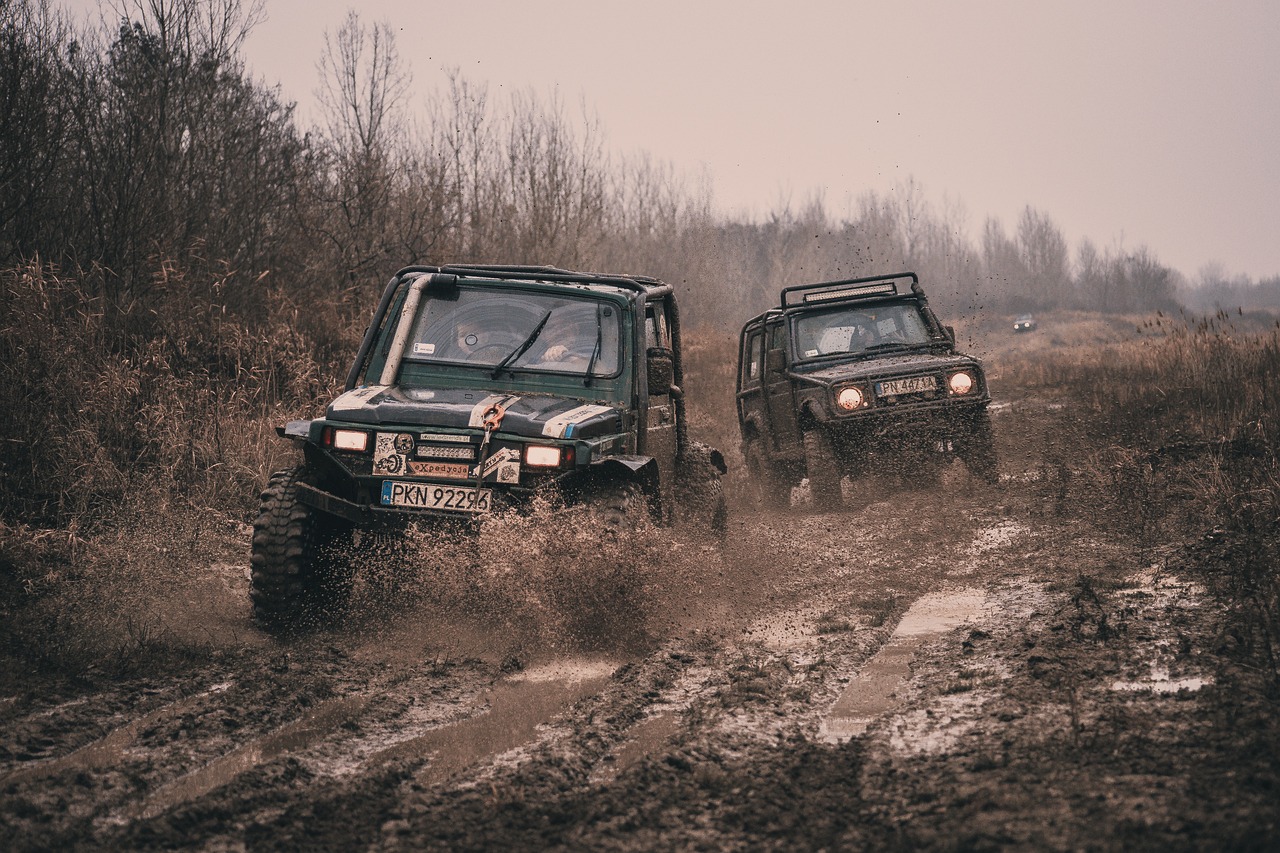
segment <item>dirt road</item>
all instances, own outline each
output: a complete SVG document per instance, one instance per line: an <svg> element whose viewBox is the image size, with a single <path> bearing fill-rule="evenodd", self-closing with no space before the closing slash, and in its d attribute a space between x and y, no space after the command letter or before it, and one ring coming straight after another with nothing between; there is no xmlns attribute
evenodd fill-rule
<svg viewBox="0 0 1280 853"><path fill-rule="evenodd" d="M232 560L189 566L193 585L174 601L173 635L202 636L210 654L148 678L32 681L0 689L0 847L7 849L238 849L751 848L1106 849L1267 848L1280 838L1274 722L1251 674L1237 663L1224 613L1210 592L1212 541L1141 547L1056 505L1033 436L1052 432L1054 408L1032 401L1000 406L995 423L1005 445L1002 484L983 487L957 467L936 492L851 493L845 512L764 514L741 497L723 543L666 532L648 541L594 542L520 522L496 526L476 545L417 542L424 569L401 578L370 565L349 622L338 631L284 643L249 628L245 565ZM243 530L230 543L248 549Z"/></svg>

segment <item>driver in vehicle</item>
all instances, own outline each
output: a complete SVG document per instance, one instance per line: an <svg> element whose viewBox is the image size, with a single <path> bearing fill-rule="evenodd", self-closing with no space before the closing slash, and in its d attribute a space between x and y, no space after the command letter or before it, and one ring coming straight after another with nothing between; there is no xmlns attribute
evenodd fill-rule
<svg viewBox="0 0 1280 853"><path fill-rule="evenodd" d="M539 338L539 342L544 348L530 361L530 366L572 370L585 370L590 362L596 343L596 331L566 312L553 312Z"/></svg>

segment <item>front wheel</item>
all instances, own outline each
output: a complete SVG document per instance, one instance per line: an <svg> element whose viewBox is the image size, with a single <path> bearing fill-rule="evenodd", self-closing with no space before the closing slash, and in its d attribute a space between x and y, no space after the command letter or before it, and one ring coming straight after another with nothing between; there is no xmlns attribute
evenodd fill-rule
<svg viewBox="0 0 1280 853"><path fill-rule="evenodd" d="M752 481L760 504L767 509L789 509L791 502L791 482L774 468L768 460L762 442L758 439L751 439L744 443L742 450L747 470Z"/></svg>
<svg viewBox="0 0 1280 853"><path fill-rule="evenodd" d="M814 508L819 509L831 506L840 507L842 503L841 481L842 475L837 458L831 445L830 439L822 429L812 429L803 434L806 474L808 478Z"/></svg>
<svg viewBox="0 0 1280 853"><path fill-rule="evenodd" d="M595 528L615 533L629 532L648 526L651 522L648 498L637 483L618 481L595 484L584 497L583 502L592 524Z"/></svg>
<svg viewBox="0 0 1280 853"><path fill-rule="evenodd" d="M299 485L309 480L305 465L273 474L261 496L260 511L254 525L251 558L251 594L254 616L265 629L275 634L333 622L344 612L351 593L353 574L349 552L350 525L299 501Z"/></svg>
<svg viewBox="0 0 1280 853"><path fill-rule="evenodd" d="M960 454L971 474L986 483L995 484L999 479L997 458L989 413L984 410L976 420L972 428L970 435L966 438Z"/></svg>

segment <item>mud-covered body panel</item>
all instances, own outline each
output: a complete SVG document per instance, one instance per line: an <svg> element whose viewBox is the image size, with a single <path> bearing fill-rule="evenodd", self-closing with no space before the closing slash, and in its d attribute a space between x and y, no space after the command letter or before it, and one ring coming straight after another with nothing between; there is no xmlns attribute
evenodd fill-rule
<svg viewBox="0 0 1280 853"><path fill-rule="evenodd" d="M326 413L329 419L390 429L427 426L451 429L475 429L483 427L484 412L496 403L502 403L505 411L502 421L502 432L529 437L566 437L587 438L623 431L623 413L620 407L547 394L502 393L478 389L439 389L370 386L347 392L330 404Z"/></svg>
<svg viewBox="0 0 1280 853"><path fill-rule="evenodd" d="M677 311L671 286L650 278L578 273L546 267L405 267L389 282L348 375L346 390L326 406L323 418L290 423L279 432L300 444L315 483L300 491L302 501L357 523L376 517L463 516L526 503L537 491L550 487L569 501L591 493L599 482L620 478L640 482L661 516L687 446Z"/></svg>
<svg viewBox="0 0 1280 853"><path fill-rule="evenodd" d="M808 457L819 452L828 458L822 464L852 475L897 457L918 464L931 456L964 455L988 439L987 410L991 398L980 360L955 350L954 335L933 313L914 273L896 275L785 288L779 306L746 322L740 338L737 403L744 455L773 470L767 475L792 480L817 463ZM815 431L824 434L822 442L804 438Z"/></svg>

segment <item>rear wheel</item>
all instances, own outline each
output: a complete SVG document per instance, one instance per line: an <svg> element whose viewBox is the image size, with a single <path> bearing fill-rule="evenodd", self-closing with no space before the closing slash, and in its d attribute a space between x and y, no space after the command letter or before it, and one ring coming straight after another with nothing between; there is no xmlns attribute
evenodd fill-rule
<svg viewBox="0 0 1280 853"><path fill-rule="evenodd" d="M688 448L677 472L675 484L675 513L678 520L707 532L722 534L727 527L727 506L721 475L725 467L722 456L711 448L698 442L693 442Z"/></svg>
<svg viewBox="0 0 1280 853"><path fill-rule="evenodd" d="M351 592L353 575L349 554L350 526L299 501L299 485L309 479L305 466L274 473L262 494L259 515L255 521L251 558L251 594L255 619L270 632L283 632L321 625L334 621L344 613Z"/></svg>

